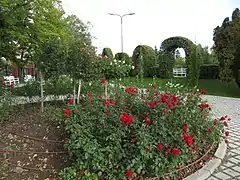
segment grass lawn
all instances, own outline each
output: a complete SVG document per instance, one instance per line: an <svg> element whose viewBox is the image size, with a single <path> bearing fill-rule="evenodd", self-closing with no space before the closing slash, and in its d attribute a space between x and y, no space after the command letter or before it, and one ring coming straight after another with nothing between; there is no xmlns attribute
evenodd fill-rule
<svg viewBox="0 0 240 180"><path fill-rule="evenodd" d="M235 82L233 83L228 87L227 87L218 80L216 79L200 79L198 88L201 89L203 89L207 91L207 94L212 95L218 96L235 97L240 98L240 89ZM153 83L153 79L151 78L145 78L144 77L143 82L138 81L135 77L130 77L120 81L119 80L115 81L125 86L135 86L140 88L143 87L148 87L150 86L148 85ZM155 79L156 84L160 86L164 86L167 82L171 82L175 84L180 83L178 84L186 85L186 78L163 79L158 78Z"/></svg>

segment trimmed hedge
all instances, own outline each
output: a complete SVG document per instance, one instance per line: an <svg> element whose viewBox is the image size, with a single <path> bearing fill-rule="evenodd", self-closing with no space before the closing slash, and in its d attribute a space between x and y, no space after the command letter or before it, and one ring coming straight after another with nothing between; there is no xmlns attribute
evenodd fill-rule
<svg viewBox="0 0 240 180"><path fill-rule="evenodd" d="M140 53L142 53L143 59L144 68L143 66L144 74L144 76L150 76L149 68L155 66L156 64L156 57L154 49L152 47L145 45L138 45L134 50L132 57L133 66L136 68L132 70L130 74L132 75L130 76L135 76L139 74L140 72L141 67L140 66Z"/></svg>
<svg viewBox="0 0 240 180"><path fill-rule="evenodd" d="M130 59L129 55L126 53L116 53L115 55L115 59L118 60L125 60L125 61Z"/></svg>
<svg viewBox="0 0 240 180"><path fill-rule="evenodd" d="M102 54L103 57L106 56L111 59L113 59L113 54L111 49L109 48L104 48Z"/></svg>
<svg viewBox="0 0 240 180"><path fill-rule="evenodd" d="M219 65L213 64L204 64L206 65L201 65L200 68L200 77L198 78L203 79L218 79L219 77Z"/></svg>

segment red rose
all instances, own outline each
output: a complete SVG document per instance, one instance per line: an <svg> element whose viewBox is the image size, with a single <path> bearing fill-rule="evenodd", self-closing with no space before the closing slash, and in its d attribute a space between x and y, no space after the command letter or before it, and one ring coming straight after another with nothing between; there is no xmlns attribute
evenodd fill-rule
<svg viewBox="0 0 240 180"><path fill-rule="evenodd" d="M224 126L228 127L228 124L225 120L224 125Z"/></svg>
<svg viewBox="0 0 240 180"><path fill-rule="evenodd" d="M201 89L200 91L202 94L206 94L206 90Z"/></svg>
<svg viewBox="0 0 240 180"><path fill-rule="evenodd" d="M227 130L225 133L226 136L229 136L229 132Z"/></svg>
<svg viewBox="0 0 240 180"><path fill-rule="evenodd" d="M104 85L106 85L107 82L104 78L102 81L101 79L101 84Z"/></svg>
<svg viewBox="0 0 240 180"><path fill-rule="evenodd" d="M231 120L231 116L230 118L229 116L227 120L230 121Z"/></svg>
<svg viewBox="0 0 240 180"><path fill-rule="evenodd" d="M126 114L128 113L123 113L120 118L120 120L124 123L128 125L131 125L133 120L133 116Z"/></svg>
<svg viewBox="0 0 240 180"><path fill-rule="evenodd" d="M220 118L223 122L226 118L222 116L222 117Z"/></svg>
<svg viewBox="0 0 240 180"><path fill-rule="evenodd" d="M186 132L188 128L188 126L186 125L183 126L183 131Z"/></svg>
<svg viewBox="0 0 240 180"><path fill-rule="evenodd" d="M88 97L92 97L92 93L90 93L89 92Z"/></svg>
<svg viewBox="0 0 240 180"><path fill-rule="evenodd" d="M212 133L213 129L211 128L209 128L208 131L210 133Z"/></svg>
<svg viewBox="0 0 240 180"><path fill-rule="evenodd" d="M82 176L84 174L84 170L80 170L79 172Z"/></svg>
<svg viewBox="0 0 240 180"><path fill-rule="evenodd" d="M209 105L205 103L206 104L202 104L198 106L202 108L202 109L209 108Z"/></svg>
<svg viewBox="0 0 240 180"><path fill-rule="evenodd" d="M153 110L155 106L155 102L149 102L149 105Z"/></svg>
<svg viewBox="0 0 240 180"><path fill-rule="evenodd" d="M110 112L106 112L106 115L109 116L110 114Z"/></svg>
<svg viewBox="0 0 240 180"><path fill-rule="evenodd" d="M215 120L213 124L216 125L218 124L218 120Z"/></svg>
<svg viewBox="0 0 240 180"><path fill-rule="evenodd" d="M171 153L171 149L169 148L165 151L170 154Z"/></svg>
<svg viewBox="0 0 240 180"><path fill-rule="evenodd" d="M158 149L159 150L163 150L164 146L162 144L158 144L156 145Z"/></svg>
<svg viewBox="0 0 240 180"><path fill-rule="evenodd" d="M152 86L155 90L157 87L157 85L156 84L152 84Z"/></svg>
<svg viewBox="0 0 240 180"><path fill-rule="evenodd" d="M149 117L145 117L146 122L149 124L151 123L151 121Z"/></svg>
<svg viewBox="0 0 240 180"><path fill-rule="evenodd" d="M71 111L68 109L64 109L64 113L67 115L70 115Z"/></svg>
<svg viewBox="0 0 240 180"><path fill-rule="evenodd" d="M131 170L127 170L129 171L126 171L125 176L128 177L132 177L133 173Z"/></svg>
<svg viewBox="0 0 240 180"><path fill-rule="evenodd" d="M71 104L75 103L74 102L74 100L72 98L67 101Z"/></svg>
<svg viewBox="0 0 240 180"><path fill-rule="evenodd" d="M180 149L176 148L173 148L172 150L172 154L175 156L177 156L181 153Z"/></svg>
<svg viewBox="0 0 240 180"><path fill-rule="evenodd" d="M229 142L226 138L225 143L228 144L229 144Z"/></svg>

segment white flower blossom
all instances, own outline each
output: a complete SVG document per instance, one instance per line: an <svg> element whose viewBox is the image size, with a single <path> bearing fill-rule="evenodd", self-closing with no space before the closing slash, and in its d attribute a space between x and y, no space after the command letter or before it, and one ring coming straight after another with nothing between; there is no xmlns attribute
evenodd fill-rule
<svg viewBox="0 0 240 180"><path fill-rule="evenodd" d="M89 86L93 85L91 84L93 83L89 82Z"/></svg>
<svg viewBox="0 0 240 180"><path fill-rule="evenodd" d="M117 60L116 59L113 60L116 64Z"/></svg>
<svg viewBox="0 0 240 180"><path fill-rule="evenodd" d="M132 69L135 69L135 66L132 66Z"/></svg>

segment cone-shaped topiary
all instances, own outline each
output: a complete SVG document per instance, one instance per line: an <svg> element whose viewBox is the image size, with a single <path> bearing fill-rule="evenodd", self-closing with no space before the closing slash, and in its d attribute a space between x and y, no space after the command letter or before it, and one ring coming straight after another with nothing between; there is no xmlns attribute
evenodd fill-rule
<svg viewBox="0 0 240 180"><path fill-rule="evenodd" d="M104 48L102 54L103 57L106 56L111 59L113 59L113 54L111 49L109 48Z"/></svg>

